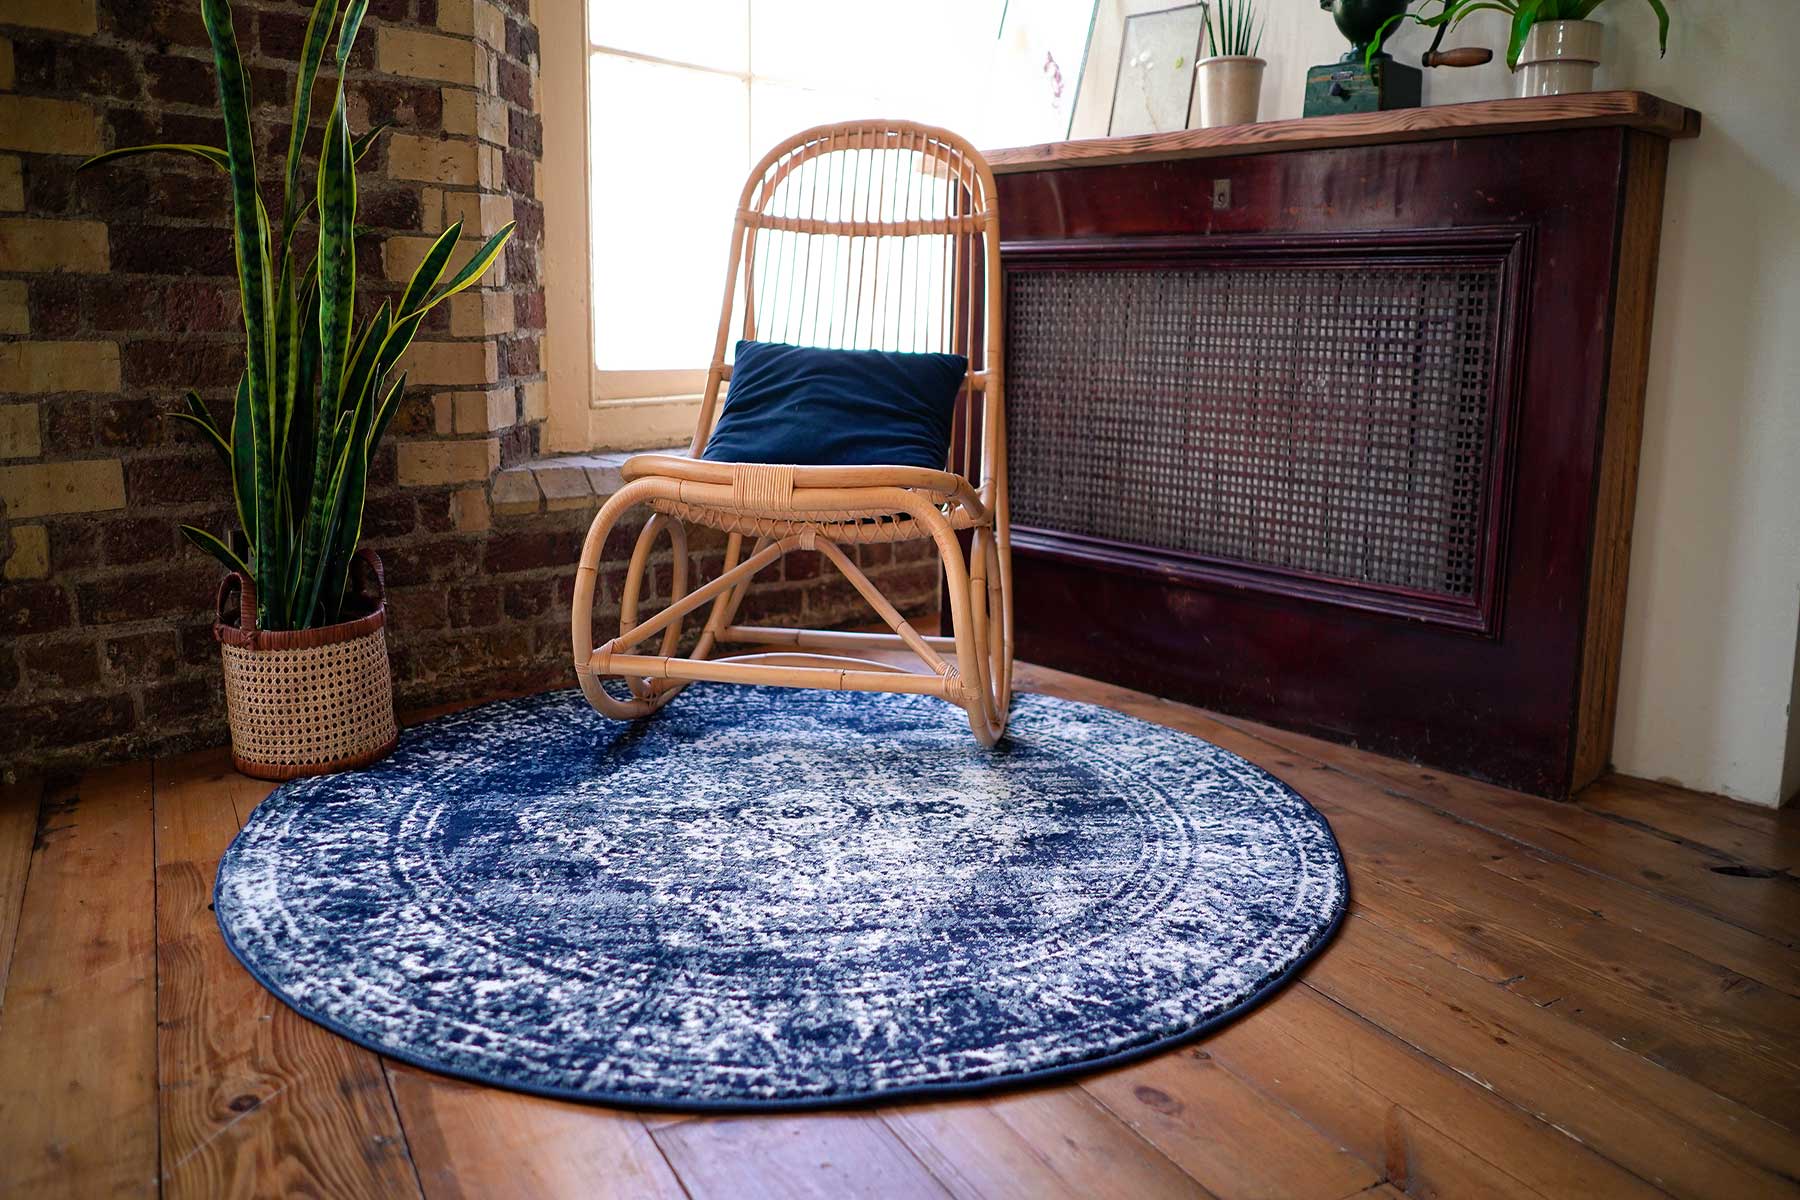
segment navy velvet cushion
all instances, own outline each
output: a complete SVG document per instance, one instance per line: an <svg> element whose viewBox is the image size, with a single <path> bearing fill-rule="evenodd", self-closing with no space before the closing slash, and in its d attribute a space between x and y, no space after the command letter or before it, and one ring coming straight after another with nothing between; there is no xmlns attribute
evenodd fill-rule
<svg viewBox="0 0 1800 1200"><path fill-rule="evenodd" d="M817 465L901 465L943 469L947 458L956 396L967 371L967 358L950 354L824 349L742 340L737 343L732 377L723 409L702 457L713 461Z"/></svg>

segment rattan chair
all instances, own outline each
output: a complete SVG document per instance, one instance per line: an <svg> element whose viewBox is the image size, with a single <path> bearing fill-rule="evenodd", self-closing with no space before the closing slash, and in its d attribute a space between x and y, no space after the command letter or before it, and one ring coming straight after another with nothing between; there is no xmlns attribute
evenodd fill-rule
<svg viewBox="0 0 1800 1200"><path fill-rule="evenodd" d="M776 146L753 170L738 203L720 323L697 422L687 455L643 454L623 464L624 485L599 511L584 542L576 577L571 626L575 669L585 696L599 712L622 720L647 716L694 680L934 695L965 709L977 740L991 747L1005 730L1011 697L1012 613L1002 363L998 217L991 168L967 142L944 130L895 120L820 126ZM968 356L970 368L958 398L953 450L943 470L903 466L789 466L699 460L714 427L735 327L740 338L833 348L952 352ZM753 577L796 549L816 549L845 576L892 632L872 633L741 625L734 620ZM925 636L912 626L857 565L854 545L932 539L947 587L949 636ZM615 524L639 504L653 509L635 543L621 592L619 634L596 646L591 625L602 551ZM689 591L687 523L712 527L727 534L722 573ZM667 534L673 554L671 603L640 623L640 590L658 537ZM683 619L710 602L710 613L692 651L678 655ZM871 650L910 650L907 667L855 655ZM727 647L774 646L771 652L719 653Z"/></svg>

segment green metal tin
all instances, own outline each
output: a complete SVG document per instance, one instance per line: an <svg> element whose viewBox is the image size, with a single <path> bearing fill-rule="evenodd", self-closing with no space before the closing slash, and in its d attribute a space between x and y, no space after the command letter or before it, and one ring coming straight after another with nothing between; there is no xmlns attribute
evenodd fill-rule
<svg viewBox="0 0 1800 1200"><path fill-rule="evenodd" d="M1342 61L1310 67L1307 74L1303 113L1307 117L1347 113L1380 111L1418 107L1422 100L1422 71L1399 63L1386 54L1377 55L1365 69L1361 51L1352 51Z"/></svg>

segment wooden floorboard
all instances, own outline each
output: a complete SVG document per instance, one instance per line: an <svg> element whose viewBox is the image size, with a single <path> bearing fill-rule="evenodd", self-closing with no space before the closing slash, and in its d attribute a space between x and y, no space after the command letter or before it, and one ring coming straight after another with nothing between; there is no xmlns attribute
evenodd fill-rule
<svg viewBox="0 0 1800 1200"><path fill-rule="evenodd" d="M0 1196L66 1197L154 1195L158 1164L152 795L150 763L96 769L74 786L46 792L29 867L0 1024Z"/></svg>
<svg viewBox="0 0 1800 1200"><path fill-rule="evenodd" d="M220 854L267 788L230 773L222 752L94 772L71 789L34 790L0 791L0 1194L110 1195L248 1195L507 1197L1293 1197L1297 1200L1496 1197L1800 1196L1800 814L1763 811L1645 781L1609 778L1562 805L1056 672L1021 666L1021 686L1106 705L1207 738L1286 779L1333 821L1352 877L1353 907L1337 942L1269 1003L1191 1046L1078 1081L978 1098L813 1114L687 1118L557 1102L480 1087L381 1059L297 1017L256 985L226 951L207 903Z"/></svg>
<svg viewBox="0 0 1800 1200"><path fill-rule="evenodd" d="M159 986L158 1018L164 1194L175 1197L290 1195L396 1197L420 1193L379 1058L297 1015L262 988L236 963L219 934L210 900L220 858L248 813L271 787L238 776L224 753L213 751L157 762L156 855Z"/></svg>
<svg viewBox="0 0 1800 1200"><path fill-rule="evenodd" d="M42 780L33 779L10 785L0 785L0 1015L4 1012L4 998L36 833L43 787Z"/></svg>

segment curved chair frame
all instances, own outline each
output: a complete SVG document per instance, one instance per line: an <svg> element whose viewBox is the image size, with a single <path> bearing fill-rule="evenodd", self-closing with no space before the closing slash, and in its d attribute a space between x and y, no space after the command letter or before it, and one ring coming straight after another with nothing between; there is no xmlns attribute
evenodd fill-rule
<svg viewBox="0 0 1800 1200"><path fill-rule="evenodd" d="M998 219L992 170L975 148L946 130L893 120L817 126L775 147L752 171L739 201L720 322L696 428L686 455L640 454L624 463L625 485L606 502L590 527L577 568L571 629L575 669L586 698L602 713L622 720L648 716L694 680L935 695L965 709L977 740L989 747L1004 733L1011 699L1013 624L1004 416ZM971 362L958 402L956 447L946 468L741 464L701 461L732 366L725 359L735 323L742 337L829 347L956 352ZM743 625L734 620L753 577L794 549L816 549L850 582L892 632L866 633ZM934 542L947 590L950 636L922 636L861 570L848 546L923 539ZM618 635L596 646L591 629L601 556L610 530L639 504L654 510L638 537L625 574ZM687 522L727 533L723 571L704 585L688 590ZM666 530L674 556L670 605L640 623L640 589L656 541ZM693 649L679 655L683 619L710 602L711 611ZM917 667L856 656L871 649L912 651ZM722 647L773 645L777 650L714 656ZM602 686L607 678L623 679L630 695L617 696Z"/></svg>

